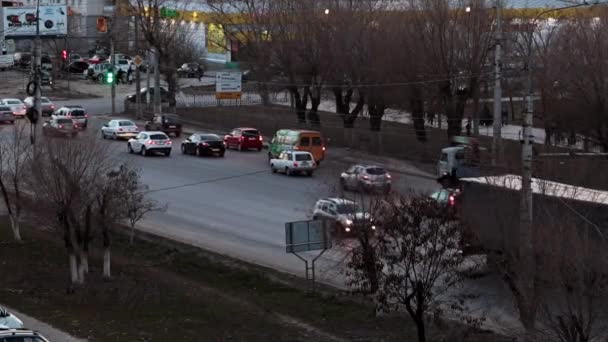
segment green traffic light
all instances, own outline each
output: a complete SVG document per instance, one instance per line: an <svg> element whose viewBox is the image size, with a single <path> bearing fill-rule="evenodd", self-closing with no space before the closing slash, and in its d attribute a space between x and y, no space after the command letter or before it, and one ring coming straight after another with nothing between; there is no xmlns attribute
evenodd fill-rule
<svg viewBox="0 0 608 342"><path fill-rule="evenodd" d="M111 84L114 82L114 74L112 72L108 72L107 74L106 72L106 83Z"/></svg>

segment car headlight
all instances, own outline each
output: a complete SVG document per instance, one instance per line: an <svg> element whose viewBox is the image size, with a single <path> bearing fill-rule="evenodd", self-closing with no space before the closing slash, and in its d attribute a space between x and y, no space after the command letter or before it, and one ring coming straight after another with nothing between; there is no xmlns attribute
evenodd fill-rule
<svg viewBox="0 0 608 342"><path fill-rule="evenodd" d="M372 225L371 228L372 230L376 230L376 226L374 225Z"/></svg>
<svg viewBox="0 0 608 342"><path fill-rule="evenodd" d="M352 225L353 223L353 221L349 219L346 219L344 222L345 225Z"/></svg>
<svg viewBox="0 0 608 342"><path fill-rule="evenodd" d="M351 229L348 227L346 227L345 230L346 232L350 232Z"/></svg>

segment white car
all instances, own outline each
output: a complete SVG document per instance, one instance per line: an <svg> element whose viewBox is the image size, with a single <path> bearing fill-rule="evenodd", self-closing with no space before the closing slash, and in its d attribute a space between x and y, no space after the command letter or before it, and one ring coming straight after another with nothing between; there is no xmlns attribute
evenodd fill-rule
<svg viewBox="0 0 608 342"><path fill-rule="evenodd" d="M145 131L139 133L137 136L128 140L128 153L138 153L144 156L150 155L151 153L160 152L169 157L172 149L172 142L168 136L164 132L158 131Z"/></svg>
<svg viewBox="0 0 608 342"><path fill-rule="evenodd" d="M339 198L325 198L317 201L313 210L313 219L317 220L321 219L330 220L335 222L340 232L343 230L344 232L349 233L354 229L359 229L363 228L375 231L376 227L374 220L368 212L363 211L361 207L355 202L347 199Z"/></svg>
<svg viewBox="0 0 608 342"><path fill-rule="evenodd" d="M1 307L0 308L0 326L2 326L11 329L19 329L23 328L23 322L18 318L14 315L8 312L5 308Z"/></svg>
<svg viewBox="0 0 608 342"><path fill-rule="evenodd" d="M303 151L282 151L277 158L270 159L270 168L273 173L279 172L283 172L287 175L292 175L298 173L304 173L308 176L312 176L317 166L311 153Z"/></svg>
<svg viewBox="0 0 608 342"><path fill-rule="evenodd" d="M25 104L19 99L11 98L1 99L1 103L6 106L10 107L13 112L13 115L23 117L25 117L27 108Z"/></svg>
<svg viewBox="0 0 608 342"><path fill-rule="evenodd" d="M114 119L103 125L101 129L101 134L103 139L109 138L116 139L128 138L132 138L136 137L139 133L139 129L136 124L129 120L123 119Z"/></svg>

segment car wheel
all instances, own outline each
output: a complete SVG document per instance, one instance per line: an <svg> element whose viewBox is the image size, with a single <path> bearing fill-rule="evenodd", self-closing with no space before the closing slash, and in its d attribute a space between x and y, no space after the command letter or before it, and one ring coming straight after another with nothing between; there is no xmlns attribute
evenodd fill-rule
<svg viewBox="0 0 608 342"><path fill-rule="evenodd" d="M102 139L106 139L106 136L103 130L101 132Z"/></svg>
<svg viewBox="0 0 608 342"><path fill-rule="evenodd" d="M347 187L345 180L342 178L340 178L340 184L341 188L343 191L347 191L348 190Z"/></svg>
<svg viewBox="0 0 608 342"><path fill-rule="evenodd" d="M133 154L134 152L130 143L128 143L128 152L129 154ZM105 136L104 134L104 138L105 140Z"/></svg>
<svg viewBox="0 0 608 342"><path fill-rule="evenodd" d="M182 154L186 154L186 150L184 145L181 145L181 152Z"/></svg>
<svg viewBox="0 0 608 342"><path fill-rule="evenodd" d="M197 146L196 151L196 155L200 157L203 155L202 151L199 146L198 148Z"/></svg>
<svg viewBox="0 0 608 342"><path fill-rule="evenodd" d="M117 133L113 133L112 135L112 139L115 140L119 139L118 138L116 134Z"/></svg>
<svg viewBox="0 0 608 342"><path fill-rule="evenodd" d="M287 176L291 176L292 175L292 171L287 167L285 169L285 173Z"/></svg>
<svg viewBox="0 0 608 342"><path fill-rule="evenodd" d="M10 120L12 121L9 121L9 124L14 125L14 121Z"/></svg>
<svg viewBox="0 0 608 342"><path fill-rule="evenodd" d="M384 190L383 190L385 194L389 194L391 190L391 186L390 185L386 185L384 188Z"/></svg>
<svg viewBox="0 0 608 342"><path fill-rule="evenodd" d="M274 164L271 164L270 167L271 167L271 171L272 173L276 173L277 171L275 167L274 169Z"/></svg>
<svg viewBox="0 0 608 342"><path fill-rule="evenodd" d="M168 151L164 153L166 157L169 157L171 155L171 151Z"/></svg>
<svg viewBox="0 0 608 342"><path fill-rule="evenodd" d="M262 149L262 147L258 147L257 151L260 152Z"/></svg>
<svg viewBox="0 0 608 342"><path fill-rule="evenodd" d="M238 143L237 148L238 151L240 152L244 151L243 150L241 143Z"/></svg>
<svg viewBox="0 0 608 342"><path fill-rule="evenodd" d="M219 157L223 158L225 154L225 152L223 152L219 154Z"/></svg>
<svg viewBox="0 0 608 342"><path fill-rule="evenodd" d="M312 177L313 175L313 171L306 171L306 175L309 177Z"/></svg>
<svg viewBox="0 0 608 342"><path fill-rule="evenodd" d="M320 167L321 161L316 161L317 168L319 165Z"/></svg>
<svg viewBox="0 0 608 342"><path fill-rule="evenodd" d="M269 151L268 156L268 162L270 162L272 158L272 155Z"/></svg>
<svg viewBox="0 0 608 342"><path fill-rule="evenodd" d="M145 146L142 146L141 150L140 152L142 156L147 156L148 154L147 150L146 150Z"/></svg>
<svg viewBox="0 0 608 342"><path fill-rule="evenodd" d="M181 135L181 132L176 132L175 135L178 139Z"/></svg>

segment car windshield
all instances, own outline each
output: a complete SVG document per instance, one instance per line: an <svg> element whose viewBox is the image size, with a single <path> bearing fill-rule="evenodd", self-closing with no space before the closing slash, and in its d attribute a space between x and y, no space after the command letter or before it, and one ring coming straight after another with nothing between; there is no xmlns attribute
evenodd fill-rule
<svg viewBox="0 0 608 342"><path fill-rule="evenodd" d="M11 105L18 104L22 103L20 101L16 100L6 100L5 103Z"/></svg>
<svg viewBox="0 0 608 342"><path fill-rule="evenodd" d="M256 130L245 130L242 132L243 136L255 136L255 137L259 136L259 132Z"/></svg>
<svg viewBox="0 0 608 342"><path fill-rule="evenodd" d="M119 126L125 127L126 126L135 126L135 124L133 122L129 121L120 121L119 124Z"/></svg>
<svg viewBox="0 0 608 342"><path fill-rule="evenodd" d="M301 153L303 154L296 154L295 156L295 160L298 161L308 161L312 160L312 158L310 154L305 154Z"/></svg>
<svg viewBox="0 0 608 342"><path fill-rule="evenodd" d="M201 135L201 140L206 141L219 141L222 139L219 136L211 134L207 134L209 135Z"/></svg>
<svg viewBox="0 0 608 342"><path fill-rule="evenodd" d="M162 134L152 134L151 136L150 134L150 139L155 140L166 140L169 138L166 135Z"/></svg>
<svg viewBox="0 0 608 342"><path fill-rule="evenodd" d="M383 175L386 173L385 169L377 167L373 167L371 168L367 168L366 171L368 174L373 175Z"/></svg>
<svg viewBox="0 0 608 342"><path fill-rule="evenodd" d="M356 203L343 203L337 205L337 212L340 214L347 214L357 212L357 207Z"/></svg>
<svg viewBox="0 0 608 342"><path fill-rule="evenodd" d="M165 116L163 120L165 121L163 122L172 123L178 123L178 121L179 121L177 117L173 116Z"/></svg>
<svg viewBox="0 0 608 342"><path fill-rule="evenodd" d="M48 98L44 98L43 96L42 101L42 103L50 103L51 102Z"/></svg>
<svg viewBox="0 0 608 342"><path fill-rule="evenodd" d="M78 110L78 109L76 110L72 110L71 113L72 116L81 117L85 115L85 112L82 110Z"/></svg>

